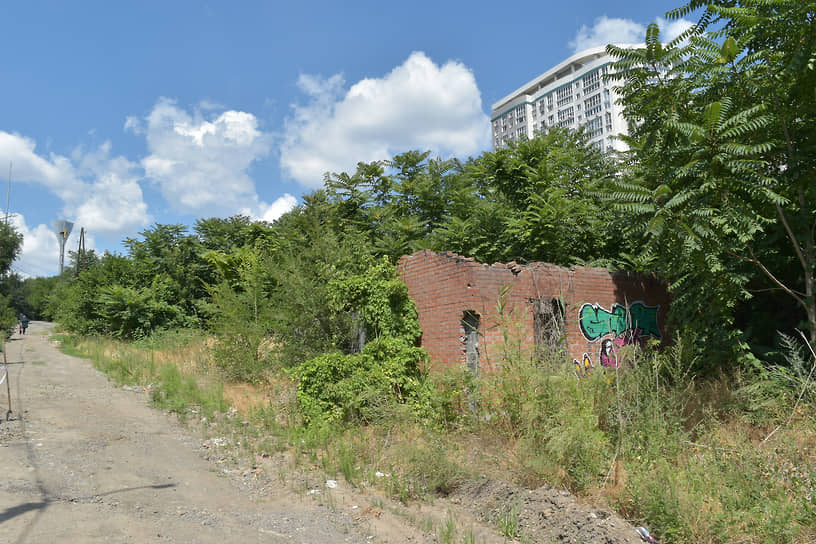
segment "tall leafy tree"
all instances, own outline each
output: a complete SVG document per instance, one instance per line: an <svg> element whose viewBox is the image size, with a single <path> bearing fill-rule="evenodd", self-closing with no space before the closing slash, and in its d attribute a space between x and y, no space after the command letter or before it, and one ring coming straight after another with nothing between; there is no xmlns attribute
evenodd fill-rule
<svg viewBox="0 0 816 544"><path fill-rule="evenodd" d="M13 262L19 255L22 248L23 237L13 226L7 223L0 222L0 276L2 283L2 289L0 289L0 331L6 335L16 323L16 313L23 310L18 299L17 303L11 298L19 297L21 293L14 294L14 285L19 286L19 278L7 276Z"/></svg>
<svg viewBox="0 0 816 544"><path fill-rule="evenodd" d="M214 272L203 257L203 248L197 237L188 233L186 226L178 224L157 224L140 232L141 238L126 238L123 243L128 249L129 256L132 262L137 286L153 285L158 275L162 277L160 282L165 292L167 302L180 306L193 316L196 312L196 301L207 296L206 286L214 281Z"/></svg>
<svg viewBox="0 0 816 544"><path fill-rule="evenodd" d="M599 186L616 173L616 165L598 150L588 144L584 134L554 128L546 134L516 143L495 152L487 152L465 165L465 173L479 196L465 216L452 219L446 227L444 239L446 243L458 245L453 235L457 230L465 236L465 245L471 239L479 241L481 247L476 247L474 256L485 262L515 259L529 261L544 261L562 265L616 256L623 239L621 225L625 222L620 213L615 213L610 204L595 195Z"/></svg>
<svg viewBox="0 0 816 544"><path fill-rule="evenodd" d="M279 239L277 248L270 253L269 270L271 312L268 327L279 346L277 355L282 365L291 366L324 352L339 349L347 349L354 335L354 316L347 312L338 311L330 306L332 281L344 274L352 274L364 270L371 259L372 251L367 235L348 220L324 191L317 191L304 197L301 205L279 219L274 225Z"/></svg>
<svg viewBox="0 0 816 544"><path fill-rule="evenodd" d="M23 236L11 225L0 221L0 276L5 275L8 271L14 261L19 255L22 249Z"/></svg>
<svg viewBox="0 0 816 544"><path fill-rule="evenodd" d="M704 8L698 25L670 44L661 44L656 25L649 28L645 47L636 50L608 48L620 61L616 64L623 103L632 128L628 175L613 182L617 189L611 195L622 209L635 215L635 232L643 236L643 253L649 254L660 271L672 280L676 295L672 312L679 323L696 331L706 345L729 346L742 353L745 347L737 336L725 334L735 322L738 305L759 291L778 292L788 298L805 319L812 341L816 341L816 306L814 302L816 185L814 178L814 107L816 35L813 31L816 3L798 0L739 0L708 3L694 0L668 14L675 19Z"/></svg>

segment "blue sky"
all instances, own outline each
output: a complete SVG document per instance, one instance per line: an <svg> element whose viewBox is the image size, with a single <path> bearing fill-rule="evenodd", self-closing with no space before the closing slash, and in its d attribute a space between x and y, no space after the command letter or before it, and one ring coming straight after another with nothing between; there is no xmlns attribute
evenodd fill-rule
<svg viewBox="0 0 816 544"><path fill-rule="evenodd" d="M196 218L243 214L273 220L293 206L303 194L321 185L323 172L352 170L357 161L383 159L409 149L428 149L440 155L467 158L489 148L489 117L491 104L575 52L598 44L642 41L646 25L658 21L670 37L686 27L687 21L666 23L661 17L681 2L659 0L543 2L517 2L505 5L478 1L330 2L105 1L49 2L3 2L0 17L0 185L6 186L11 163L11 219L25 237L23 254L13 268L24 275L54 275L58 268L58 243L48 224L54 219L66 218L87 229L86 247L122 251L120 242L156 222L193 224ZM66 247L75 248L78 235L71 234Z"/></svg>

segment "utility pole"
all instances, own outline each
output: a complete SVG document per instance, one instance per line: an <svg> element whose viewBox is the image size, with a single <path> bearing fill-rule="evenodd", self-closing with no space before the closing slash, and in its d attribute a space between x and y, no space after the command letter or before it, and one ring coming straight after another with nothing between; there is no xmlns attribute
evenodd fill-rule
<svg viewBox="0 0 816 544"><path fill-rule="evenodd" d="M85 265L85 246L84 231L84 227L81 227L78 246L76 267L75 272L75 278L81 272Z"/></svg>
<svg viewBox="0 0 816 544"><path fill-rule="evenodd" d="M12 167L12 163L10 160L9 169L8 183L7 200L7 204L5 212L5 224L8 225L9 212L10 196L11 181Z"/></svg>

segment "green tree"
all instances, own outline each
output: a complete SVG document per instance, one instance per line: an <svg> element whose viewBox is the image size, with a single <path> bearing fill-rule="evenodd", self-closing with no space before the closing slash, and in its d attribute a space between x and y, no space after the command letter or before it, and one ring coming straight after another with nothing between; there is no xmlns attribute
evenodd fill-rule
<svg viewBox="0 0 816 544"><path fill-rule="evenodd" d="M667 15L676 19L703 7L699 24L669 45L660 44L657 26L650 27L644 49L608 48L616 57L622 102L633 130L627 176L615 181L616 190L609 194L634 218L635 231L643 236L642 252L650 255L659 271L670 279L676 296L671 309L678 323L695 331L705 345L730 346L742 354L747 346L735 335L722 334L731 329L739 303L764 290L787 295L804 318L812 341L816 341L814 225L816 193L814 153L816 109L814 105L816 38L812 30L816 13L816 3L798 0L740 0L708 3L695 0Z"/></svg>
<svg viewBox="0 0 816 544"><path fill-rule="evenodd" d="M273 312L269 327L278 346L276 355L283 366L293 366L322 353L336 349L347 350L354 336L354 320L351 314L331 308L331 282L344 274L352 274L365 270L372 257L372 250L367 235L345 219L325 191L317 191L304 197L304 203L282 217L274 224L278 235L277 249L270 253L270 296Z"/></svg>
<svg viewBox="0 0 816 544"><path fill-rule="evenodd" d="M17 259L22 249L23 235L16 230L14 226L7 223L0 223L0 276L4 276L10 268L12 263Z"/></svg>
<svg viewBox="0 0 816 544"><path fill-rule="evenodd" d="M83 271L75 278L70 275L56 278L56 283L48 296L45 309L45 316L57 321L67 330L81 334L105 334L110 332L110 326L103 314L100 296L105 289L137 286L137 275L132 260L124 256L105 252L97 262Z"/></svg>
<svg viewBox="0 0 816 544"><path fill-rule="evenodd" d="M510 147L487 153L465 164L464 171L476 197L465 210L457 210L460 215L450 217L440 230L435 245L441 249L452 249L486 262L516 260L549 262L562 265L616 256L623 241L624 218L607 202L595 196L599 185L616 174L616 165L597 149L587 144L585 135L554 128L546 134L514 143Z"/></svg>
<svg viewBox="0 0 816 544"><path fill-rule="evenodd" d="M221 281L210 288L211 300L211 316L209 324L216 336L215 355L216 363L228 379L255 382L262 380L270 365L270 348L268 344L272 334L271 326L274 320L274 307L270 297L273 287L270 271L274 265L270 257L256 248L244 247L231 255L230 266L226 268ZM209 259L218 259L218 255L210 254Z"/></svg>
<svg viewBox="0 0 816 544"><path fill-rule="evenodd" d="M123 243L128 249L129 257L133 264L135 286L151 285L156 274L163 274L167 279L163 283L169 290L166 301L181 307L191 316L197 315L197 302L207 296L206 286L215 282L215 272L207 263L203 256L204 250L196 236L188 234L186 226L178 224L171 225L157 224L139 233L142 239L126 238Z"/></svg>
<svg viewBox="0 0 816 544"><path fill-rule="evenodd" d="M12 264L20 254L22 247L23 237L13 226L6 223L0 223L0 277L2 283L0 291L0 332L7 337L17 321L16 314L22 310L15 303L19 304L22 294L18 288L20 284L19 279L16 275L7 276Z"/></svg>

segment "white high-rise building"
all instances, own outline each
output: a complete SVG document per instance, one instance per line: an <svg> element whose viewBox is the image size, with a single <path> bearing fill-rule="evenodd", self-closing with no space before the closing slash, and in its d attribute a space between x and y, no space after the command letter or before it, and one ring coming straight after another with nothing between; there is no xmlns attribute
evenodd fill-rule
<svg viewBox="0 0 816 544"><path fill-rule="evenodd" d="M616 105L616 94L611 83L604 81L604 75L611 73L611 64L615 59L607 54L604 47L597 47L575 54L492 105L491 119L493 147L494 151L521 137L533 137L536 132L545 132L553 126L575 129L585 126L591 143L604 152L613 150L626 151L626 145L614 136L627 134L627 125L620 106Z"/></svg>

